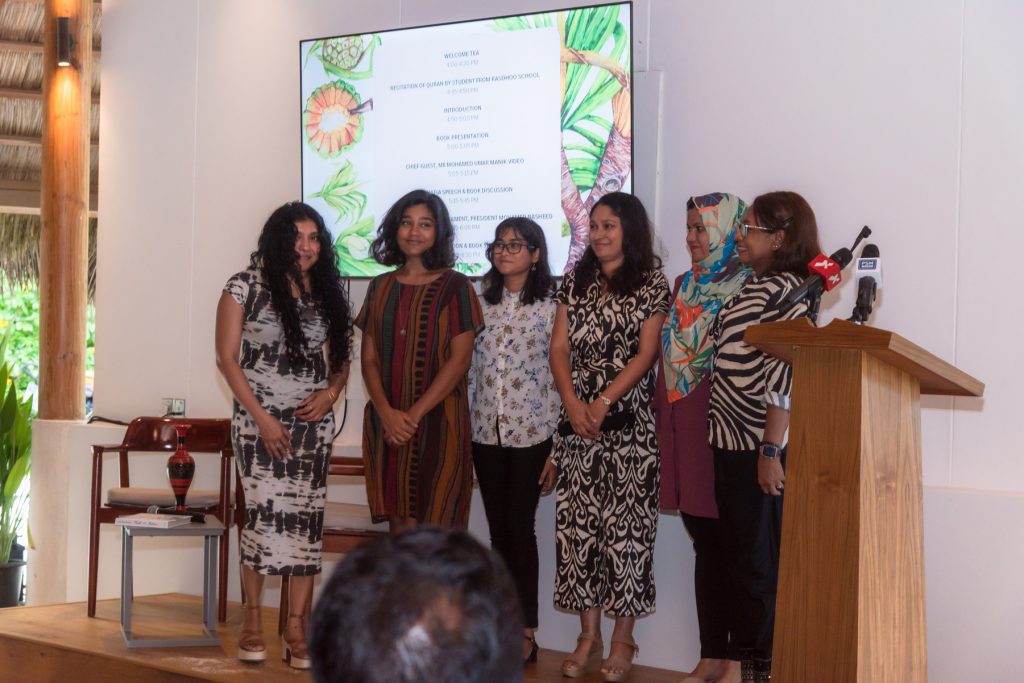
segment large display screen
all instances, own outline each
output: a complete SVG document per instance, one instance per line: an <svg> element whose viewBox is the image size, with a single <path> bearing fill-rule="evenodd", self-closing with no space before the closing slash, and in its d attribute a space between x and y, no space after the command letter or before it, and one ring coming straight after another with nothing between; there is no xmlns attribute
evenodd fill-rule
<svg viewBox="0 0 1024 683"><path fill-rule="evenodd" d="M553 270L559 274L573 265L586 246L589 207L603 194L617 190L630 191L632 173L631 2L371 33L301 41L301 81L302 195L322 213L333 236L341 270L346 277L369 277L388 270L375 262L368 251L379 223L392 203L411 189L423 188L440 196L448 206L455 229L456 268L470 275L482 274L488 266L484 253L498 222L511 215L532 217L545 230Z"/></svg>

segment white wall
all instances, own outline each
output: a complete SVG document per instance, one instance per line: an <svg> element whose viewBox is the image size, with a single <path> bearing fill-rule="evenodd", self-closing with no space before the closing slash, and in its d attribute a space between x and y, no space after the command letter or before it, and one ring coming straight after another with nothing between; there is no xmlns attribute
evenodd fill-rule
<svg viewBox="0 0 1024 683"><path fill-rule="evenodd" d="M1024 140L1017 113L1024 108L1024 46L1015 34L1024 19L1024 6L1012 0L870 0L822 3L788 0L769 3L642 0L636 4L635 63L660 90L637 98L637 105L662 108L638 113L638 120L661 121L657 143L638 144L637 177L656 177L658 186L637 189L653 208L671 276L685 269L681 229L684 197L721 189L751 197L771 189L796 189L815 207L826 251L848 244L861 225L870 224L885 261L885 285L873 323L896 331L988 383L984 400L925 399L923 421L931 680L952 680L951 671L1008 672L1024 622L1019 603L1000 600L1022 594L1020 572L988 573L991 564L1024 565L1022 535L975 535L965 523L1007 526L993 511L1018 519L1024 511L1024 439L1012 392L1024 382L1024 366L999 353L1024 332L1024 309L1015 301L1010 258L1024 243L1012 202L1024 167ZM121 418L157 411L162 396L184 396L194 416L228 415L228 395L214 368L212 348L214 305L226 277L243 266L268 211L299 194L297 42L302 39L585 3L532 0L435 1L365 0L105 0L103 96L95 406L98 414ZM658 613L637 625L643 661L683 669L697 653L692 595L692 556L677 517L662 518L657 551ZM572 619L547 608L541 613L543 644L568 649L576 634ZM542 589L553 584L552 500L541 503ZM826 303L825 318L847 316L852 302L850 285ZM352 405L345 440L358 438L359 404ZM482 512L476 500L471 527L485 536ZM352 284L353 301L361 302L364 285ZM353 404L361 402L361 389L353 382Z"/></svg>

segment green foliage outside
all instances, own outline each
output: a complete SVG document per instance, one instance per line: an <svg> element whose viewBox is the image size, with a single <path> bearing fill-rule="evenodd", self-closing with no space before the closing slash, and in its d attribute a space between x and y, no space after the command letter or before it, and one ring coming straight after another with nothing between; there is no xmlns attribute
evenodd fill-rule
<svg viewBox="0 0 1024 683"><path fill-rule="evenodd" d="M35 395L39 374L39 295L37 285L18 285L5 280L0 283L0 336L8 335L6 358L11 367L11 379L21 396ZM94 366L94 347L95 307L89 304L87 312L86 371L91 376Z"/></svg>
<svg viewBox="0 0 1024 683"><path fill-rule="evenodd" d="M0 333L0 565L8 563L12 544L24 525L28 503L28 487L27 482L30 471L30 463L32 407L31 399L19 397L16 387L8 382L10 368L6 358L8 335Z"/></svg>

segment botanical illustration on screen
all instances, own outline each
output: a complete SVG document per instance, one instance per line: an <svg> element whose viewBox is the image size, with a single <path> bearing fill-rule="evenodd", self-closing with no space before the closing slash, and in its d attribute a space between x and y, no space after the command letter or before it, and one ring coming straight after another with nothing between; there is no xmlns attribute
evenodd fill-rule
<svg viewBox="0 0 1024 683"><path fill-rule="evenodd" d="M302 42L302 197L322 212L333 235L343 275L366 278L388 270L375 262L369 252L379 220L393 201L414 187L438 193L449 207L454 229L458 270L475 276L488 268L484 250L496 224L509 215L525 215L537 221L546 232L553 270L569 271L587 246L588 211L601 195L631 188L632 167L630 6L629 2L551 12Z"/></svg>

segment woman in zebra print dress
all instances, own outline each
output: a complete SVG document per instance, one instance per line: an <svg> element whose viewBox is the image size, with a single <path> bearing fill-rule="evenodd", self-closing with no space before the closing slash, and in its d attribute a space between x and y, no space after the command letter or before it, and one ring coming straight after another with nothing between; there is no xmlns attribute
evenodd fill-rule
<svg viewBox="0 0 1024 683"><path fill-rule="evenodd" d="M736 230L736 249L740 260L755 272L740 291L723 305L714 326L715 354L713 365L709 426L715 461L715 493L727 566L734 591L729 612L731 644L741 653L743 681L769 681L770 675L784 480L785 442L789 422L790 366L743 343L743 336L747 326L804 316L807 308L800 304L784 314L777 310L778 303L808 275L807 265L820 251L814 211L800 195L792 192L774 192L757 197L743 216L742 225Z"/></svg>
<svg viewBox="0 0 1024 683"><path fill-rule="evenodd" d="M240 548L245 609L237 656L244 661L263 661L266 657L259 611L264 575L289 575L289 613L285 634L285 657L294 668L310 668L306 640L307 605L312 592L314 576L321 571L322 531L327 473L334 428L332 407L347 381L351 332L350 307L344 294L330 237L321 216L310 206L294 201L275 210L265 224L249 268L229 278L217 307L216 352L218 365L235 397L232 433L235 455L246 505Z"/></svg>
<svg viewBox="0 0 1024 683"><path fill-rule="evenodd" d="M569 429L559 428L553 458L558 469L556 505L556 544L557 564L555 602L558 607L580 613L582 630L575 652L563 662L562 671L567 677L581 677L602 657L600 622L602 609L616 618L609 655L602 666L605 681L626 681L637 647L632 635L635 619L654 610L653 552L658 516L659 468L652 400L661 326L669 305L669 288L653 250L652 229L642 204L632 195L612 192L597 201L590 215L590 244L555 296L557 307L550 352L552 373L563 402L562 421Z"/></svg>

